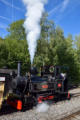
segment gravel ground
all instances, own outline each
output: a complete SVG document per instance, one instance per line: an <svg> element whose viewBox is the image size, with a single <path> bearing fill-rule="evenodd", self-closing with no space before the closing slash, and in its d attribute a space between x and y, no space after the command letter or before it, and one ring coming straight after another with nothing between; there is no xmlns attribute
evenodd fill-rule
<svg viewBox="0 0 80 120"><path fill-rule="evenodd" d="M80 110L80 96L73 98L69 101L68 100L59 102L52 104L49 105L45 103L42 104L37 106L30 110L26 110L25 112L17 112L13 110L12 113L10 110L10 113L6 113L5 115L3 114L4 115L0 115L0 120L61 120L61 118L63 118L66 114L66 116L70 115L70 114L75 112L79 110ZM6 107L5 110L6 111L7 111Z"/></svg>

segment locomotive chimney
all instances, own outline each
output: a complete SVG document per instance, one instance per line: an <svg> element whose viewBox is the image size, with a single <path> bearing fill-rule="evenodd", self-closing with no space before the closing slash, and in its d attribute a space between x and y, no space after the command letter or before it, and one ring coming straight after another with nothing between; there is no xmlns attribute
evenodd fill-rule
<svg viewBox="0 0 80 120"><path fill-rule="evenodd" d="M18 69L17 73L18 72L17 76L20 77L21 69L21 63L22 62L18 61L17 71Z"/></svg>

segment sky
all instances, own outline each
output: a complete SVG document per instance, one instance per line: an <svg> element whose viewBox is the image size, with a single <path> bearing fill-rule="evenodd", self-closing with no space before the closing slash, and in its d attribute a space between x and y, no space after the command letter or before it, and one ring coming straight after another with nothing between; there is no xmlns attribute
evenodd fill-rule
<svg viewBox="0 0 80 120"><path fill-rule="evenodd" d="M68 34L72 34L74 36L80 34L80 0L48 0L48 2L45 6L45 11L48 12L48 18L49 20L53 20L56 26L60 26L63 29L65 37L69 36L68 35ZM6 29L10 23L11 24L14 21L22 19L25 19L25 14L26 12L25 7L22 1L23 0L0 0L0 37L4 37L3 38L8 34Z"/></svg>

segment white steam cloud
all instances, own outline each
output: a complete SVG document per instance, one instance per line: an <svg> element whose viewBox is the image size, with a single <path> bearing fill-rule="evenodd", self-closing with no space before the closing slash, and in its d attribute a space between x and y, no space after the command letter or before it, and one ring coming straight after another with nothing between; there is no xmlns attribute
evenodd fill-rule
<svg viewBox="0 0 80 120"><path fill-rule="evenodd" d="M37 43L38 38L39 40L41 30L40 23L40 21L42 17L42 15L44 11L44 6L47 2L47 0L23 0L24 4L26 7L26 12L27 10L25 17L26 15L25 23L24 21L24 26L26 34L26 38L28 42L28 47L30 55L31 61L32 64L33 62L33 61L36 49Z"/></svg>
<svg viewBox="0 0 80 120"><path fill-rule="evenodd" d="M47 112L49 108L49 105L46 103L40 103L42 104L38 104L36 110L37 112L42 113L40 112L44 113L42 112Z"/></svg>

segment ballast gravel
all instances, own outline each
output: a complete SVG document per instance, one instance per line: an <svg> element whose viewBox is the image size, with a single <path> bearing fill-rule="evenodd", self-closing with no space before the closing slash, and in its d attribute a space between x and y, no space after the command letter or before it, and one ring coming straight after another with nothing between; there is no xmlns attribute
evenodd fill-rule
<svg viewBox="0 0 80 120"><path fill-rule="evenodd" d="M0 120L61 120L61 118L65 118L64 117L76 112L77 111L79 111L80 109L80 96L76 97L70 99L72 100L59 101L61 102L54 103L49 105L50 104L44 103L42 104L37 106L30 110L25 110L25 112L17 111L15 111L8 113L0 115ZM5 108L4 107L5 111L7 110L8 112L8 107L7 109Z"/></svg>

